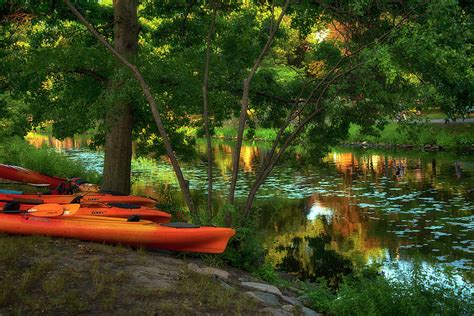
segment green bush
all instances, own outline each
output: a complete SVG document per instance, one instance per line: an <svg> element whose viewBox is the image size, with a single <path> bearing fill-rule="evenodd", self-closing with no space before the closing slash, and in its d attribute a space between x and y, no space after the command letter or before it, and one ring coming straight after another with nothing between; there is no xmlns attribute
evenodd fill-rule
<svg viewBox="0 0 474 316"><path fill-rule="evenodd" d="M469 315L474 309L473 302L461 292L461 288L449 274L445 274L446 279L436 281L430 274L419 269L415 268L410 278L404 278L400 280L388 279L380 275L375 276L347 277L341 282L338 290L334 291L323 281L312 285L307 290L306 296L314 309L325 312L331 315Z"/></svg>
<svg viewBox="0 0 474 316"><path fill-rule="evenodd" d="M99 183L101 177L95 172L89 171L79 162L67 158L58 153L53 150L46 147L36 148L17 136L12 138L5 138L1 140L0 147L0 163L15 165L34 170L45 174L50 175L68 178L76 177L80 177L92 183Z"/></svg>

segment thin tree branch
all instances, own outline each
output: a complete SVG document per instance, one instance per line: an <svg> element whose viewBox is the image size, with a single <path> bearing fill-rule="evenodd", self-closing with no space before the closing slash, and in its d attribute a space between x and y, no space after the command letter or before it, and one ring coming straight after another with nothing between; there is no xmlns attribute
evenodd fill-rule
<svg viewBox="0 0 474 316"><path fill-rule="evenodd" d="M343 72L339 73L335 76L329 81L327 83L319 95L316 103L317 105L313 111L299 123L293 132L288 136L276 155L273 156L266 166L262 171L261 174L255 182L252 187L247 198L245 209L245 218L249 216L250 212L256 193L278 162L288 147L293 141L301 132L308 123L315 118L317 114L321 113L325 108L324 106L318 107L321 101L323 96L329 87L339 78L351 72L362 65L362 62L356 65Z"/></svg>
<svg viewBox="0 0 474 316"><path fill-rule="evenodd" d="M257 177L248 195L245 207L245 217L248 217L256 194L259 188L263 183L271 172L282 155L293 139L297 137L305 125L319 113L321 112L323 108L317 109L299 123L296 129L291 133L275 156L275 152L282 136L291 121L299 115L312 98L314 94L330 75L336 71L343 60L354 56L366 48L384 40L396 29L404 23L412 13L412 11L404 15L400 21L389 30L373 41L342 57L339 60L333 68L311 93L299 110L290 114L284 124L279 131L267 157L267 162ZM328 82L322 92L320 93L316 104L319 104L323 95L329 86L340 76L351 72L362 64L358 64L351 67L348 71L338 74Z"/></svg>
<svg viewBox="0 0 474 316"><path fill-rule="evenodd" d="M228 202L233 205L234 201L235 191L239 169L240 155L243 138L243 134L247 116L247 111L249 103L249 94L250 84L254 76L264 57L268 52L271 46L288 7L290 0L286 0L275 26L274 26L270 35L264 47L261 51L252 68L246 79L243 81L243 93L241 101L241 110L240 114L237 138L235 149L233 153L233 162L231 183L228 198Z"/></svg>
<svg viewBox="0 0 474 316"><path fill-rule="evenodd" d="M107 84L109 81L110 80L106 77L92 70L83 68L74 68L73 70L69 70L65 72L68 73L74 73L84 75L91 77L97 81Z"/></svg>

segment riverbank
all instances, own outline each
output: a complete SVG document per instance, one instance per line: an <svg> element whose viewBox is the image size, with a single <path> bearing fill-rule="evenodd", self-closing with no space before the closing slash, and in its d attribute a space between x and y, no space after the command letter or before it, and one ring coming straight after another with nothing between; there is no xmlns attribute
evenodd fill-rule
<svg viewBox="0 0 474 316"><path fill-rule="evenodd" d="M278 289L259 280L245 272L228 267L217 268L208 266L204 261L181 254L174 254L70 240L41 237L33 237L0 235L0 314L97 314L132 315L136 314L155 315L198 315L202 314L221 315L318 315L313 311L305 307L297 297L299 290Z"/></svg>
<svg viewBox="0 0 474 316"><path fill-rule="evenodd" d="M398 148L425 151L446 151L470 153L474 153L474 123L459 123L452 123L443 124L435 123L399 124L393 123L387 124L382 130L378 130L376 135L366 135L361 132L361 127L356 125L351 125L346 139L340 145L352 147L361 147ZM276 135L276 130L259 128L256 129L252 139L256 141L273 141ZM232 127L223 127L215 129L215 137L222 139L234 139L236 134L236 129Z"/></svg>
<svg viewBox="0 0 474 316"><path fill-rule="evenodd" d="M102 315L106 314L123 315L268 315L289 316L293 315L316 316L320 314L304 305L323 310L330 315L378 315L382 314L405 315L435 314L468 315L472 308L472 302L466 301L456 293L442 286L433 288L419 279L390 281L379 275L368 275L344 279L337 292L322 282L313 284L279 278L272 280L280 286L274 286L246 272L224 265L212 267L213 257L205 256L201 259L189 255L146 250L65 239L31 236L18 236L0 235L0 314L73 314Z"/></svg>
<svg viewBox="0 0 474 316"><path fill-rule="evenodd" d="M437 124L433 123L421 124L409 124L401 125L392 123L385 126L382 130L378 131L379 135L366 135L361 133L361 127L356 125L351 125L347 139L343 145L350 146L363 147L398 148L431 151L439 151L470 152L474 152L474 124L470 123L460 124Z"/></svg>

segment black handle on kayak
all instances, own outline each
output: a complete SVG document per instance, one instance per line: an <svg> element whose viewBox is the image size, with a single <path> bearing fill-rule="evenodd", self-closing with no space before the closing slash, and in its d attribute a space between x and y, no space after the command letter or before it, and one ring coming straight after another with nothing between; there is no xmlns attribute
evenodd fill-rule
<svg viewBox="0 0 474 316"><path fill-rule="evenodd" d="M30 204L35 205L44 204L44 201L40 199L35 199L17 198L14 198L10 199L0 199L0 202L10 202L15 201L19 202L23 204Z"/></svg>
<svg viewBox="0 0 474 316"><path fill-rule="evenodd" d="M27 212L20 210L3 210L2 213L7 214L18 214L27 213Z"/></svg>

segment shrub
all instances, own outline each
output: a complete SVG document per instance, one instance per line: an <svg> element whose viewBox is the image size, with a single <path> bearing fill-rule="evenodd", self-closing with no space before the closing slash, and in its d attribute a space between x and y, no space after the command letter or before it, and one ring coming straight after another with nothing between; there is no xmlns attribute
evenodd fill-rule
<svg viewBox="0 0 474 316"><path fill-rule="evenodd" d="M80 162L74 161L46 147L42 147L38 149L31 145L21 138L17 137L12 138L6 138L1 141L0 148L0 163L15 165L34 170L45 174L68 178L76 177L80 177L92 183L98 183L101 177L95 172L87 170Z"/></svg>
<svg viewBox="0 0 474 316"><path fill-rule="evenodd" d="M383 275L353 277L345 277L338 290L335 291L329 287L326 282L322 281L308 288L306 296L314 309L333 315L470 315L474 307L473 303L456 282L452 275L444 273L444 279L434 279L429 272L424 272L419 267L410 273L411 277L405 277L397 280L385 278Z"/></svg>

